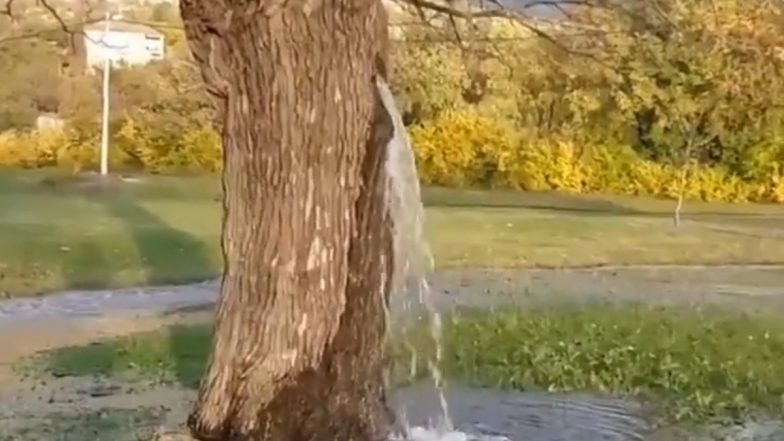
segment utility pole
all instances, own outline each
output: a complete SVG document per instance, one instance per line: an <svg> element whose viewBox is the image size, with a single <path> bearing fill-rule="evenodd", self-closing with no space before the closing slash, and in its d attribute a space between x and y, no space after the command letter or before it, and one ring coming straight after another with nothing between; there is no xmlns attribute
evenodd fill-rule
<svg viewBox="0 0 784 441"><path fill-rule="evenodd" d="M103 105L102 106L102 125L100 155L100 173L102 177L108 175L109 123L110 94L109 85L111 65L110 48L107 40L110 29L111 14L107 12L105 18L105 27L102 42L104 46L104 64L103 73L102 96Z"/></svg>

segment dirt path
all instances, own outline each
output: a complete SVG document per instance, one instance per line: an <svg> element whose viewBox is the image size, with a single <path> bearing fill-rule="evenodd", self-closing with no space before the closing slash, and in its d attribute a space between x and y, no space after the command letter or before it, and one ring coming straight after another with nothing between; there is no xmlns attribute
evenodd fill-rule
<svg viewBox="0 0 784 441"><path fill-rule="evenodd" d="M465 270L442 271L431 277L434 300L441 308L498 306L504 304L530 305L542 302L550 303L633 302L660 304L691 304L700 303L749 308L784 307L784 267L752 266L701 267L653 266L607 267L589 269ZM100 338L153 329L188 317L193 312L208 310L216 298L218 286L217 280L190 285L95 291L75 291L38 298L0 301L0 359L0 366L32 351L87 342ZM403 297L393 296L393 301L403 301Z"/></svg>
<svg viewBox="0 0 784 441"><path fill-rule="evenodd" d="M430 277L434 302L442 311L457 308L492 308L506 305L527 306L560 304L613 303L625 302L667 305L690 304L704 304L730 307L737 310L784 310L784 267L740 266L714 267L639 266L635 267L608 267L589 269L468 270L453 270L439 272ZM151 330L185 321L209 319L211 307L217 295L218 281L190 285L98 291L75 291L38 298L0 301L0 377L16 359L39 351L65 346L83 344L110 337ZM393 308L401 309L405 296L392 296Z"/></svg>

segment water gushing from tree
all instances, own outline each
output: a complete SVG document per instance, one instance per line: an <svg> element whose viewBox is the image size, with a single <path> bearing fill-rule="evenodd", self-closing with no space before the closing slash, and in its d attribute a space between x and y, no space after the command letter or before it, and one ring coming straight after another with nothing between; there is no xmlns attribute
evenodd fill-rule
<svg viewBox="0 0 784 441"><path fill-rule="evenodd" d="M424 232L425 216L414 155L402 118L389 87L383 80L379 80L378 88L383 104L394 124L394 136L388 145L386 167L388 179L387 196L388 209L392 222L394 255L394 273L392 277L392 293L387 317L393 332L400 332L404 340L412 324L427 322L434 345L434 354L418 354L413 346L409 344L412 356L410 373L412 377L417 374L417 362L421 355L426 355L428 370L431 374L441 407L441 413L437 428L446 433L453 429L447 402L444 395L444 380L440 367L443 351L441 316L433 304L427 276L433 269L433 260Z"/></svg>

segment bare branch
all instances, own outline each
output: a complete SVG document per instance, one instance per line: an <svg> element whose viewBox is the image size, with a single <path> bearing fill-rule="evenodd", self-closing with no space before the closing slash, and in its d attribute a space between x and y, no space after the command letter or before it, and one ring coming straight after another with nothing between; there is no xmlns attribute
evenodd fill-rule
<svg viewBox="0 0 784 441"><path fill-rule="evenodd" d="M573 19L573 15L568 11L561 5L557 4L552 6L562 14L562 15L571 20Z"/></svg>
<svg viewBox="0 0 784 441"><path fill-rule="evenodd" d="M566 11L566 7L571 6L585 6L596 7L600 6L601 0L532 0L534 1L529 1L522 5L516 5L512 6L502 5L503 9L513 9L519 12L523 12L535 8L548 7L557 10L566 16L570 15ZM500 5L500 2L490 2Z"/></svg>
<svg viewBox="0 0 784 441"><path fill-rule="evenodd" d="M446 5L442 5L428 0L401 0L405 3L415 7L419 10L429 10L445 14L451 17L464 18L462 19L479 18L508 18L503 8L500 10L488 10L484 9L479 11L464 11Z"/></svg>
<svg viewBox="0 0 784 441"><path fill-rule="evenodd" d="M450 27L452 30L459 48L465 49L464 39L462 37L457 24L455 17L450 15L449 17Z"/></svg>
<svg viewBox="0 0 784 441"><path fill-rule="evenodd" d="M82 29L84 26L100 22L103 19L93 19L76 22L68 23L47 0L38 0L40 4L49 12L56 21L58 26L55 28L50 28L16 35L12 35L0 38L0 45L6 43L21 40L41 37L51 33L59 32L63 32L70 35L79 35L91 42L109 48L119 48L118 46L107 44L103 39L96 40L85 33ZM123 22L146 25L156 29L169 29L184 30L183 26L170 25L134 20L123 20Z"/></svg>
<svg viewBox="0 0 784 441"><path fill-rule="evenodd" d="M57 24L57 28L44 29L32 32L15 35L10 35L0 38L0 44L20 40L39 37L56 32L61 31L67 34L71 34L75 33L74 28L85 24L89 22L76 23L69 25L63 17L58 11L56 7L51 4L49 0L36 0L37 5L45 9L48 14L54 19ZM6 0L4 10L0 11L0 15L5 15L14 18L14 12L12 8L15 0Z"/></svg>
<svg viewBox="0 0 784 441"><path fill-rule="evenodd" d="M62 32L62 28L58 24L58 27L54 28L43 29L41 30L14 35L10 35L5 37L0 38L0 44L16 41L22 40L42 37L50 34L58 32ZM70 26L77 26L87 24L94 22L95 21L86 21L88 22L75 23Z"/></svg>
<svg viewBox="0 0 784 441"><path fill-rule="evenodd" d="M45 9L48 14L54 19L57 24L57 28L51 28L22 34L5 36L7 37L0 38L0 44L21 40L41 37L50 33L61 32L72 36L79 35L96 44L111 48L116 48L116 46L110 45L102 40L95 40L82 31L83 26L102 21L99 19L91 19L74 22L69 23L51 2L51 0L36 0L36 4ZM8 15L12 12L11 7L15 0L6 0L5 11L0 11L0 15ZM93 5L88 1L83 1L87 8L84 15L89 16L93 13Z"/></svg>
<svg viewBox="0 0 784 441"><path fill-rule="evenodd" d="M49 13L57 22L65 33L72 33L71 28L67 25L65 21L60 15L54 6L51 5L48 0L37 0L39 4L45 8Z"/></svg>
<svg viewBox="0 0 784 441"><path fill-rule="evenodd" d="M491 9L484 9L471 11L458 9L448 5L436 3L430 0L400 0L419 9L426 9L447 15L450 19L457 18L469 20L487 18L498 18L510 20L515 22L536 36L546 40L555 47L567 53L574 55L596 58L594 54L569 48L557 40L554 36L540 28L537 24L544 21L532 19L522 12L508 8L499 0L489 0L489 4L495 7ZM600 6L604 3L588 0L538 0L527 3L521 7L522 11L536 6L560 4L583 5L595 5Z"/></svg>
<svg viewBox="0 0 784 441"><path fill-rule="evenodd" d="M6 0L5 6L4 6L3 10L0 10L0 15L4 15L12 18L14 17L13 10L13 6L14 0Z"/></svg>

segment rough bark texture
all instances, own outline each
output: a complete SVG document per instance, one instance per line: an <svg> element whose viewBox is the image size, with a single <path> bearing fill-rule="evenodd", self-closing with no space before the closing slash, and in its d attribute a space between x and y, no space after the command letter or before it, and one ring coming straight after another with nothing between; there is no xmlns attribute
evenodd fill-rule
<svg viewBox="0 0 784 441"><path fill-rule="evenodd" d="M386 277L392 264L390 231L385 205L385 146L392 133L391 123L376 94L375 75L384 75L387 22L379 0L260 0L256 1L182 0L181 7L189 42L208 87L222 110L224 157L224 215L223 247L226 264L216 318L212 360L189 424L194 437L204 440L250 439L283 441L376 440L385 437L392 421L383 386Z"/></svg>

